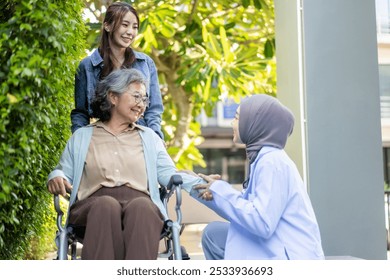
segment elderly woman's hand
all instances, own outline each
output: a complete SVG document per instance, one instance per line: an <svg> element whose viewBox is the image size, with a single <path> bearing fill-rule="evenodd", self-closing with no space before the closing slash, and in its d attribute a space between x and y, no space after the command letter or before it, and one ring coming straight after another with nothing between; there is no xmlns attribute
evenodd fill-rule
<svg viewBox="0 0 390 280"><path fill-rule="evenodd" d="M198 190L202 190L204 191L200 193L198 197L200 197L204 200L209 201L213 199L212 193L209 188L215 180L217 180L221 179L221 176L218 174L209 174L211 175L197 174L208 183L204 184L200 184L194 187L194 189Z"/></svg>
<svg viewBox="0 0 390 280"><path fill-rule="evenodd" d="M66 197L66 192L69 191L69 193L72 189L72 187L68 181L63 178L59 176L57 177L55 177L48 182L48 189L50 193L57 195L61 195L64 197Z"/></svg>

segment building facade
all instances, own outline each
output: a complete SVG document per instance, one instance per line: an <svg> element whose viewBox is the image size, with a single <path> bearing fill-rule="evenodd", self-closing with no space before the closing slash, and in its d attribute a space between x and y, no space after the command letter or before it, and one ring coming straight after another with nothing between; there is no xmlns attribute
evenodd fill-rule
<svg viewBox="0 0 390 280"><path fill-rule="evenodd" d="M377 29L378 51L378 56L380 87L381 115L382 139L383 147L384 169L384 182L389 185L390 179L390 0L376 0Z"/></svg>

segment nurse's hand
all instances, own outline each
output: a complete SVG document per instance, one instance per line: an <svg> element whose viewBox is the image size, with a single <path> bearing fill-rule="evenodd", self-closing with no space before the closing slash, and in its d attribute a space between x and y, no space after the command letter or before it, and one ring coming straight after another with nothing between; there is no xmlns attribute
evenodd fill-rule
<svg viewBox="0 0 390 280"><path fill-rule="evenodd" d="M213 199L212 193L210 189L209 189L212 184L215 180L217 180L221 179L221 176L218 174L209 174L211 175L197 174L208 183L204 184L200 184L194 187L194 189L199 190L204 190L197 196L204 200L209 201Z"/></svg>

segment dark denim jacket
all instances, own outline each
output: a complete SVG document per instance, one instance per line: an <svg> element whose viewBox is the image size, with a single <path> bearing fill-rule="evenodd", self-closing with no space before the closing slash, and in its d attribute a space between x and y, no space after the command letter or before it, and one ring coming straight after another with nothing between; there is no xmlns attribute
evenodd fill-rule
<svg viewBox="0 0 390 280"><path fill-rule="evenodd" d="M72 133L79 128L90 123L90 117L92 113L90 106L92 99L95 94L95 90L103 65L103 60L96 48L92 54L81 61L78 68L75 79L75 109L71 111ZM137 123L148 127L154 130L163 140L163 134L161 130L161 121L164 108L163 107L161 94L159 86L157 71L154 61L150 57L143 53L134 51L136 59L132 67L142 72L147 80L149 85L147 92L150 99L150 104L144 114L144 118L139 120Z"/></svg>

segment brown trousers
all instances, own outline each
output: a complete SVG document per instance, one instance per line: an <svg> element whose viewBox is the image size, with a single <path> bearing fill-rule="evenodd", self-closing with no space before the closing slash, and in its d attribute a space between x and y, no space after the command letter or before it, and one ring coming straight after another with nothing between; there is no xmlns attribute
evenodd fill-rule
<svg viewBox="0 0 390 280"><path fill-rule="evenodd" d="M121 260L125 259L132 260L157 260L160 237L163 225L163 218L158 208L146 194L126 186L121 186L112 188L103 187L87 198L76 202L71 208L69 219L69 223L73 225L86 227L81 258L93 260L113 260L117 259Z"/></svg>

